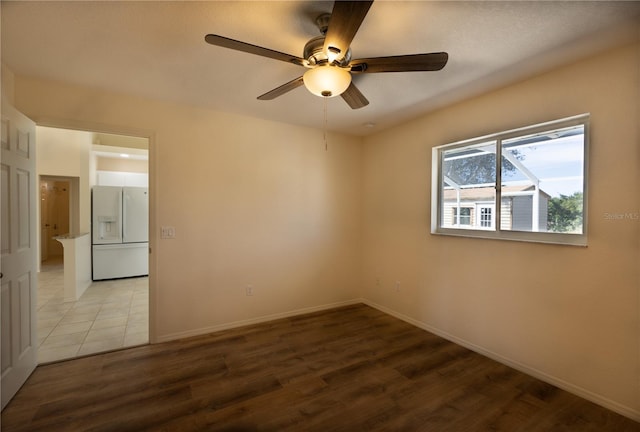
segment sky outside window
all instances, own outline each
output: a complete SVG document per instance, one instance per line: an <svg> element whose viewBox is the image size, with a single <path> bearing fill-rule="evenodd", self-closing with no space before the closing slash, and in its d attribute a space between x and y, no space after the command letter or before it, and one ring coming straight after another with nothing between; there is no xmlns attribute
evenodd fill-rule
<svg viewBox="0 0 640 432"><path fill-rule="evenodd" d="M567 129L551 132L539 137L521 137L503 141L503 149L514 155L518 161L528 169L540 181L539 188L554 198L563 195L568 196L578 192L583 192L584 142L584 129L581 125ZM503 172L502 183L525 182L529 181L526 175L519 170Z"/></svg>

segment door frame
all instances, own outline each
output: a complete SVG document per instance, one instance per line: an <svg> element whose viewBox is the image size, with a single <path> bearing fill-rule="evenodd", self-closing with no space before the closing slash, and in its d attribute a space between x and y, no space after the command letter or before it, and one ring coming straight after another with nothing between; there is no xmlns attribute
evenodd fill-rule
<svg viewBox="0 0 640 432"><path fill-rule="evenodd" d="M155 131L146 129L125 127L114 125L64 119L32 117L37 126L72 130L88 132L120 135L144 138L148 139L148 174L149 182L148 186L149 196L149 274L148 278L149 300L149 344L157 343L157 318L156 314L157 306L156 280L157 270L157 259L154 251L159 238L157 234L156 199L157 182L156 175L156 144Z"/></svg>
<svg viewBox="0 0 640 432"><path fill-rule="evenodd" d="M149 291L149 344L156 343L157 339L156 325L157 321L156 310L157 301L156 288L157 261L156 255L152 253L158 240L156 214L155 208L156 198L155 194L157 181L155 174L156 170L155 131L71 120L31 117L24 116L37 126L101 133L140 137L148 139L149 217L149 277L148 281ZM40 214L40 205L36 204L34 209L36 215L29 227L29 236L36 240L33 250L34 270L39 271L40 255L39 243L40 229L39 222ZM37 172L37 159L36 161L32 191L34 200L38 201L39 193L39 176ZM37 319L37 295L30 295L29 306L32 311L31 315L35 323ZM13 105L13 101L2 97L3 113L6 103L8 112L14 110L21 116L25 115L19 111L19 107ZM37 349L33 349L33 368L29 369L22 382L23 383L33 371L37 365ZM36 327L33 323L33 340L37 342ZM38 143L34 142L34 154ZM13 393L6 403L14 396Z"/></svg>
<svg viewBox="0 0 640 432"><path fill-rule="evenodd" d="M38 186L44 180L69 181L69 230L71 233L75 233L79 232L80 206L79 202L80 196L79 177L51 175L47 174L38 174ZM37 241L39 254L41 256L43 245L43 239L41 238L42 210L42 200L39 200L37 207L37 217L40 229L38 231ZM40 271L42 261L39 258L38 265L38 271Z"/></svg>

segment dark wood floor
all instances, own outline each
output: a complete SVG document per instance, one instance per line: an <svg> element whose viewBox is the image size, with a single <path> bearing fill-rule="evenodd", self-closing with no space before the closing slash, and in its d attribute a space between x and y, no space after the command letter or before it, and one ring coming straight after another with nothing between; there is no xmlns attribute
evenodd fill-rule
<svg viewBox="0 0 640 432"><path fill-rule="evenodd" d="M640 424L366 306L356 305L182 340L93 356L39 367L2 414L2 431L241 431L546 431L640 431Z"/></svg>

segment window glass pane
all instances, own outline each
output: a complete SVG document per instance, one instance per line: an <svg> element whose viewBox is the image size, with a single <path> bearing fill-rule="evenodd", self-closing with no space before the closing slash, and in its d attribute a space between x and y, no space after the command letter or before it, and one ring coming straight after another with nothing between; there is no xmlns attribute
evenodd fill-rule
<svg viewBox="0 0 640 432"><path fill-rule="evenodd" d="M471 222L472 209L468 207L460 207L460 214L458 218L458 207L452 207L454 223L455 224L470 226Z"/></svg>
<svg viewBox="0 0 640 432"><path fill-rule="evenodd" d="M538 232L583 233L583 200L584 126L580 125L550 131L543 133L512 138L502 142L501 175L502 182L501 193L501 218L500 228L504 230Z"/></svg>
<svg viewBox="0 0 640 432"><path fill-rule="evenodd" d="M440 226L444 228L475 229L490 230L495 228L495 210L496 152L496 141L487 142L444 150L440 153L441 157L441 215Z"/></svg>

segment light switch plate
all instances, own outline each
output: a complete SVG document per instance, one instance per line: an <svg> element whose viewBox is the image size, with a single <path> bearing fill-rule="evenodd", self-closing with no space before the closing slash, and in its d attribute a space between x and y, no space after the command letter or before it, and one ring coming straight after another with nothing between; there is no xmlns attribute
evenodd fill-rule
<svg viewBox="0 0 640 432"><path fill-rule="evenodd" d="M161 238L164 239L171 239L175 238L175 228L172 226L165 226L161 227Z"/></svg>

